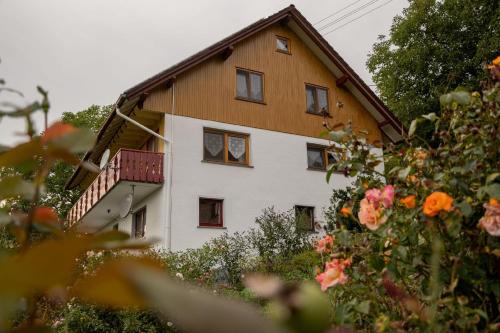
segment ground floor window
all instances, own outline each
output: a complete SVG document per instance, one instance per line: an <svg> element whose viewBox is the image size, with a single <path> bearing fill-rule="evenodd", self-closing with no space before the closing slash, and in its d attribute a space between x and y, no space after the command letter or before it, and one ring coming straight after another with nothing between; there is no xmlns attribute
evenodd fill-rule
<svg viewBox="0 0 500 333"><path fill-rule="evenodd" d="M132 226L132 237L137 238L142 238L145 236L146 214L146 207L144 207L134 213L133 217Z"/></svg>
<svg viewBox="0 0 500 333"><path fill-rule="evenodd" d="M223 200L219 199L203 198L199 198L199 226L210 227L223 227Z"/></svg>
<svg viewBox="0 0 500 333"><path fill-rule="evenodd" d="M302 230L314 231L314 207L310 206L306 206L296 205L295 208L295 213L297 225L298 228Z"/></svg>

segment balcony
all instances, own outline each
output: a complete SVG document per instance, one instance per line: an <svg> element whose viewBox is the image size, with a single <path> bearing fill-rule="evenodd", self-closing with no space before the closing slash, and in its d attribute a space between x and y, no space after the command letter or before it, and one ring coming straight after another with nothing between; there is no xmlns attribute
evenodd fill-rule
<svg viewBox="0 0 500 333"><path fill-rule="evenodd" d="M78 222L78 229L89 232L96 230L115 219L118 218L119 206L127 194L131 192L132 186L134 190L133 204L139 202L144 198L162 186L164 180L163 173L163 153L126 149L120 149L109 162L108 164L95 179L71 209L68 214L68 219L70 226Z"/></svg>

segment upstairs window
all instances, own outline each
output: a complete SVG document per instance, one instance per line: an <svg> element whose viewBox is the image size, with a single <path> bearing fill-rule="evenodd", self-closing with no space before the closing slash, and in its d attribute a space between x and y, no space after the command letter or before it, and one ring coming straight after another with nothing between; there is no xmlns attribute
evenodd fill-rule
<svg viewBox="0 0 500 333"><path fill-rule="evenodd" d="M245 100L263 103L263 74L257 72L246 70L241 69L237 69L236 92L237 98Z"/></svg>
<svg viewBox="0 0 500 333"><path fill-rule="evenodd" d="M146 214L146 207L145 207L134 213L133 217L132 226L132 237L137 238L142 238L145 236Z"/></svg>
<svg viewBox="0 0 500 333"><path fill-rule="evenodd" d="M326 170L329 165L335 164L336 160L332 153L328 151L327 147L319 145L309 144L307 146L307 155L308 169L319 170Z"/></svg>
<svg viewBox="0 0 500 333"><path fill-rule="evenodd" d="M290 43L288 38L277 36L276 39L276 50L279 52L290 54Z"/></svg>
<svg viewBox="0 0 500 333"><path fill-rule="evenodd" d="M219 199L201 198L199 200L199 226L206 227L223 227L223 200Z"/></svg>
<svg viewBox="0 0 500 333"><path fill-rule="evenodd" d="M204 129L204 140L203 144L204 150L204 161L220 162L221 163L234 164L249 165L249 156L248 152L249 148L248 135L240 133L222 131L213 129Z"/></svg>
<svg viewBox="0 0 500 333"><path fill-rule="evenodd" d="M306 97L307 113L315 114L320 115L329 115L328 104L328 95L327 88L306 84Z"/></svg>
<svg viewBox="0 0 500 333"><path fill-rule="evenodd" d="M314 231L314 222L315 224L314 217L314 207L308 206L304 206L296 205L295 208L295 214L297 226L300 230Z"/></svg>

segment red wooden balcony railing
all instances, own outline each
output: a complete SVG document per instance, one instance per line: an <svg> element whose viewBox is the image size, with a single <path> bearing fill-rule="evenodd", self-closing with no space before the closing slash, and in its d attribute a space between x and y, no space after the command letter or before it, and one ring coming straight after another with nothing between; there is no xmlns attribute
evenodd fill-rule
<svg viewBox="0 0 500 333"><path fill-rule="evenodd" d="M98 203L100 199L104 196L117 184L121 181L129 181L159 184L163 183L163 153L124 149L120 149L96 178L70 210L68 214L68 220L71 225L78 221L90 210Z"/></svg>

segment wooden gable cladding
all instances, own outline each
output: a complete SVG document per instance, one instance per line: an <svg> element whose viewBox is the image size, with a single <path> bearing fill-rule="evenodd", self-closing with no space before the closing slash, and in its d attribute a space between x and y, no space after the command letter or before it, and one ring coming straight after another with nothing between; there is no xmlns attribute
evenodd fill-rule
<svg viewBox="0 0 500 333"><path fill-rule="evenodd" d="M381 134L376 121L348 90L336 86L337 79L331 72L287 26L277 24L235 45L230 55L225 59L214 57L178 76L175 82L175 114L190 117L313 137L318 137L323 130L323 117L306 113L306 100L305 83L328 87L329 110L331 117L329 121L332 125L340 122L345 123L351 120L355 129L368 131L370 141L381 140ZM262 72L264 76L264 105L235 99L236 93L236 67ZM162 87L151 92L143 103L144 110L171 113L172 90ZM292 46L291 55L276 52L276 36L288 38ZM344 106L339 109L336 105L339 100Z"/></svg>

